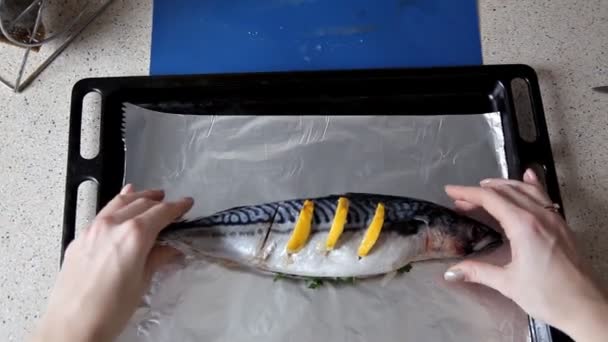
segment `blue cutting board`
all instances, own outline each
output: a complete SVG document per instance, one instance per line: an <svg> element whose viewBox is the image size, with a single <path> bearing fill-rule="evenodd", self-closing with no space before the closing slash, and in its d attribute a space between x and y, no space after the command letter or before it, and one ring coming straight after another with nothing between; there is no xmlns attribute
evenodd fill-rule
<svg viewBox="0 0 608 342"><path fill-rule="evenodd" d="M154 0L154 7L150 71L151 75L241 72L310 70L479 65L482 61L477 0L234 0Z"/></svg>

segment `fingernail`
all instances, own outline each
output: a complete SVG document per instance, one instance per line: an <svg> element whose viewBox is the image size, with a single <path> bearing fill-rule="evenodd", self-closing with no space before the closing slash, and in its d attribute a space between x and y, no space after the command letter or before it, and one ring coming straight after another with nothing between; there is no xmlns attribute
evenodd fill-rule
<svg viewBox="0 0 608 342"><path fill-rule="evenodd" d="M120 194L123 195L129 192L132 187L132 185L131 184L127 184L121 189Z"/></svg>
<svg viewBox="0 0 608 342"><path fill-rule="evenodd" d="M492 179L485 179L481 181L480 184L482 185L486 185L492 182Z"/></svg>
<svg viewBox="0 0 608 342"><path fill-rule="evenodd" d="M531 169L527 169L524 174L524 179L526 179L530 181L534 181L536 180L536 176L535 172Z"/></svg>
<svg viewBox="0 0 608 342"><path fill-rule="evenodd" d="M194 199L191 197L185 197L181 199L183 200L182 201L189 203L194 203Z"/></svg>
<svg viewBox="0 0 608 342"><path fill-rule="evenodd" d="M464 278L464 273L459 269L450 269L444 273L444 279L447 281L452 282L463 281L465 277Z"/></svg>

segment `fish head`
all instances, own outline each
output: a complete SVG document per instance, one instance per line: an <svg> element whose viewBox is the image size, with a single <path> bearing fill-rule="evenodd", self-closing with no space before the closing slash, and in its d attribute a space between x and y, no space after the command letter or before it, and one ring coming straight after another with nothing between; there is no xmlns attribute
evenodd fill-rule
<svg viewBox="0 0 608 342"><path fill-rule="evenodd" d="M461 217L459 216L456 221L455 225L452 230L461 253L464 255L480 252L494 248L502 244L502 237L500 233L482 223L467 217Z"/></svg>
<svg viewBox="0 0 608 342"><path fill-rule="evenodd" d="M502 244L502 236L497 232L484 224L449 210L445 210L429 219L427 225L428 229L424 230L424 246L425 254L437 257L462 257L474 253L485 251Z"/></svg>

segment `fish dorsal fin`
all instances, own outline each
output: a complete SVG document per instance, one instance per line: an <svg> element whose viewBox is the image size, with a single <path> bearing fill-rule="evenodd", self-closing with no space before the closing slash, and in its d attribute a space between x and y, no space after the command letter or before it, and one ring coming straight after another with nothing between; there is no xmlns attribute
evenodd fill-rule
<svg viewBox="0 0 608 342"><path fill-rule="evenodd" d="M355 198L353 199L360 198L373 199L377 199L382 200L380 199L388 200L392 199L393 200L405 200L410 199L410 198L402 196L391 195L381 194L362 193L354 192L349 192L342 195L341 196L349 198Z"/></svg>

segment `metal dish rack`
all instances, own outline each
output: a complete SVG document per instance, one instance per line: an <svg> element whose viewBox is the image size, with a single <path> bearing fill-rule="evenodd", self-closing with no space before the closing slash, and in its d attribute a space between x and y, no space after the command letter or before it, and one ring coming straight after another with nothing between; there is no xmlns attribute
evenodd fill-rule
<svg viewBox="0 0 608 342"><path fill-rule="evenodd" d="M64 25L64 27L47 37L43 37L41 22L45 12L52 0L33 0L26 6L22 2L29 0L0 0L0 31L5 40L19 48L25 49L17 71L16 79L12 82L0 76L0 83L18 93L22 91L30 85L71 43L76 38L97 18L105 11L114 0L104 0L100 1L88 0L82 5L75 16ZM53 40L62 40L52 53L41 62L29 75L25 75L25 71L31 51ZM15 27L28 16L34 19L26 39L20 39L14 36ZM23 9L16 12L14 10L16 2ZM2 44L3 48L10 46Z"/></svg>

